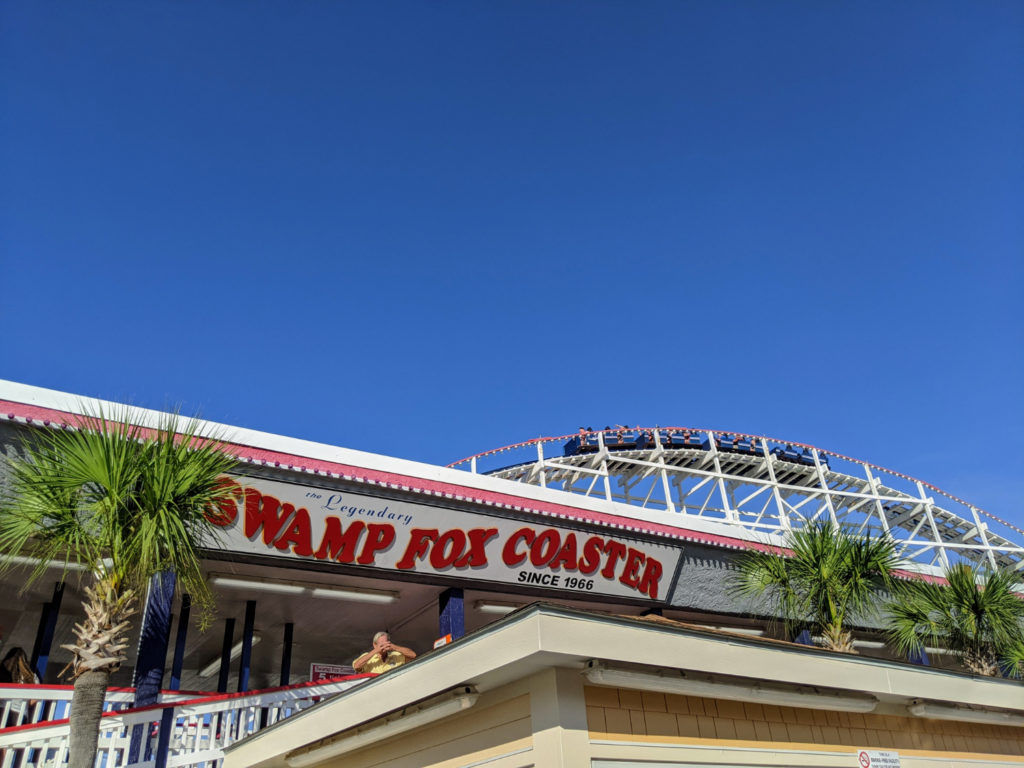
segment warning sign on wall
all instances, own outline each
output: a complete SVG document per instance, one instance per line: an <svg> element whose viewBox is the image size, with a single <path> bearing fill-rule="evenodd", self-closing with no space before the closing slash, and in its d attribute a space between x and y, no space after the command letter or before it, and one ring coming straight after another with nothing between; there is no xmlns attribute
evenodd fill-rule
<svg viewBox="0 0 1024 768"><path fill-rule="evenodd" d="M864 749L858 751L857 756L858 768L900 768L899 752L887 751L881 751Z"/></svg>

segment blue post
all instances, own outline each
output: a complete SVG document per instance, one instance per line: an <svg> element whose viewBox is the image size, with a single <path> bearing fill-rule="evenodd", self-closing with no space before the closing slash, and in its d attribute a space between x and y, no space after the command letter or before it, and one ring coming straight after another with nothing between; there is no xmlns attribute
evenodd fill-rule
<svg viewBox="0 0 1024 768"><path fill-rule="evenodd" d="M464 594L462 588L450 588L443 591L439 597L440 636L451 635L453 640L463 637L465 633L464 608Z"/></svg>
<svg viewBox="0 0 1024 768"><path fill-rule="evenodd" d="M294 623L289 622L284 625L284 631L281 660L279 685L286 686L290 684L291 661L293 640ZM261 710L261 729L268 725L268 718L269 712L268 708L264 707Z"/></svg>
<svg viewBox="0 0 1024 768"><path fill-rule="evenodd" d="M803 629L792 642L804 645L813 646L814 644L812 637L808 629Z"/></svg>
<svg viewBox="0 0 1024 768"><path fill-rule="evenodd" d="M136 690L133 707L149 706L158 702L162 683L172 619L172 607L177 577L171 572L154 574L151 580L143 614L143 619L139 642L138 656L133 677L133 683ZM145 742L145 759L149 760L152 753L152 746L146 735L147 725L137 725L133 728L129 751L129 762L136 762Z"/></svg>
<svg viewBox="0 0 1024 768"><path fill-rule="evenodd" d="M220 666L217 691L222 693L226 692L228 681L230 660L235 622L235 618L229 618L225 620L225 627Z"/></svg>
<svg viewBox="0 0 1024 768"><path fill-rule="evenodd" d="M294 624L290 622L285 624L284 629L284 638L282 650L280 678L279 685L285 686L290 684L290 674L293 639Z"/></svg>
<svg viewBox="0 0 1024 768"><path fill-rule="evenodd" d="M49 616L52 606L52 602L48 601L42 604L39 622L37 628L37 632L34 641L30 659L30 666L38 673L36 666L40 656L42 642L46 627L49 621Z"/></svg>
<svg viewBox="0 0 1024 768"><path fill-rule="evenodd" d="M188 593L183 593L181 611L178 621L176 640L169 687L170 690L179 690L188 629L190 619L191 597Z"/></svg>
<svg viewBox="0 0 1024 768"><path fill-rule="evenodd" d="M234 618L225 619L225 625L220 667L219 671L217 691L223 693L227 691L235 622ZM228 722L224 719L231 716L219 712L215 717L215 724L210 724L216 734L221 734L221 729L229 727Z"/></svg>
<svg viewBox="0 0 1024 768"><path fill-rule="evenodd" d="M134 684L136 691L134 706L139 707L157 703L161 688L173 616L172 611L176 580L176 576L169 571L152 576L144 612L139 644L139 652L134 675Z"/></svg>
<svg viewBox="0 0 1024 768"><path fill-rule="evenodd" d="M930 666L930 660L923 646L916 652L909 652L907 658L910 663L925 666Z"/></svg>
<svg viewBox="0 0 1024 768"><path fill-rule="evenodd" d="M64 581L55 584L52 600L46 603L43 607L30 661L30 665L39 677L40 681L45 682L45 676L62 600L64 589Z"/></svg>
<svg viewBox="0 0 1024 768"><path fill-rule="evenodd" d="M256 600L247 601L243 628L242 649L239 670L238 691L243 692L248 690L251 665L252 645Z"/></svg>
<svg viewBox="0 0 1024 768"><path fill-rule="evenodd" d="M179 616L174 655L169 686L169 690L179 690L190 613L191 599L190 595L186 593L182 596L181 612ZM162 714L155 759L154 768L166 768L169 749L169 739L174 726L174 709L169 707L164 709Z"/></svg>

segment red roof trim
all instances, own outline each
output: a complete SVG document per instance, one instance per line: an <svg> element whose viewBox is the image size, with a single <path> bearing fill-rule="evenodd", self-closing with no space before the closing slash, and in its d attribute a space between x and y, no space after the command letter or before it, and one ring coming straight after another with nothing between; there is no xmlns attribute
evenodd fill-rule
<svg viewBox="0 0 1024 768"><path fill-rule="evenodd" d="M657 534L665 537L732 549L772 549L769 545L721 535L693 531L689 529L588 510L576 507L459 485L321 460L234 443L226 443L240 460L262 465L338 477L364 483L504 508L580 522L593 523L626 531ZM0 417L59 428L75 425L83 417L68 412L0 399Z"/></svg>

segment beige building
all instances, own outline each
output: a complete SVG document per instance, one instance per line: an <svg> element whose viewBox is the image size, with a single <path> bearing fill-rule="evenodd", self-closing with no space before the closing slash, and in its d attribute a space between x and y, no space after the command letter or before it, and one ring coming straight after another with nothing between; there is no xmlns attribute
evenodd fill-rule
<svg viewBox="0 0 1024 768"><path fill-rule="evenodd" d="M660 768L664 766L814 766L824 768L921 768L1024 765L1024 687L1017 683L698 628L663 619L614 616L537 603L266 730L228 750L225 768L310 768L320 766L419 768L528 768Z"/></svg>

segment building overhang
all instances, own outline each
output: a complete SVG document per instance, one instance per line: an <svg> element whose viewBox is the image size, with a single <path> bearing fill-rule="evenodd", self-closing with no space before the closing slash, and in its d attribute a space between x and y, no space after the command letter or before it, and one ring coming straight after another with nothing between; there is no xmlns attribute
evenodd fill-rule
<svg viewBox="0 0 1024 768"><path fill-rule="evenodd" d="M431 497L436 500L611 528L677 541L696 543L733 550L767 547L760 536L736 526L688 515L683 526L679 515L662 510L647 509L595 497L578 495L486 475L223 424L202 421L197 432L221 440L239 460L243 473L246 467L277 469L293 476L292 481L301 484L319 476L359 485L372 493L372 489ZM135 424L156 428L167 414L0 379L0 421L36 427L73 425L82 417L102 411L109 416L127 415Z"/></svg>
<svg viewBox="0 0 1024 768"><path fill-rule="evenodd" d="M464 686L482 694L551 668L573 669L584 675L597 664L607 669L632 670L644 675L682 675L730 690L768 691L774 695L821 696L823 706L845 701L856 707L874 698L876 714L908 715L923 700L951 714L962 708L1012 717L1024 715L1022 688L1018 682L970 676L773 641L701 630L681 625L590 613L536 603L450 645L318 705L228 749L225 767L277 768L289 765L289 760L352 737L353 733L412 706L421 706Z"/></svg>

